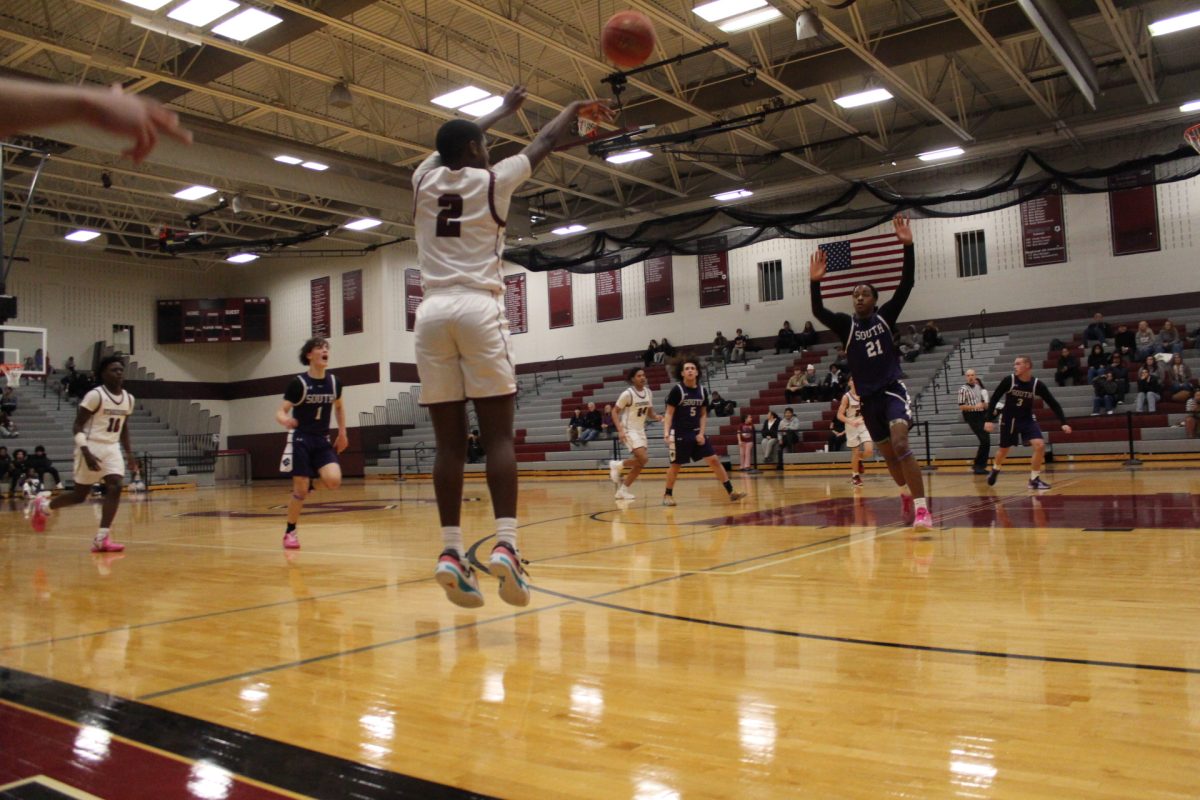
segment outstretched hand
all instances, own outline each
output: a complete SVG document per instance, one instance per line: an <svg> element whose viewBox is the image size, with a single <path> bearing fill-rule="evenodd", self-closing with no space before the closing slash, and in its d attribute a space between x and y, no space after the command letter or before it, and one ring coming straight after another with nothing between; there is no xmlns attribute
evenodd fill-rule
<svg viewBox="0 0 1200 800"><path fill-rule="evenodd" d="M913 234L911 230L908 217L902 214L897 214L892 221L895 234L902 244L909 245L913 243Z"/></svg>
<svg viewBox="0 0 1200 800"><path fill-rule="evenodd" d="M593 99L576 101L577 106L576 111L577 115L598 122L610 123L615 119L616 113L612 106L611 101Z"/></svg>
<svg viewBox="0 0 1200 800"><path fill-rule="evenodd" d="M505 95L500 108L506 115L510 115L516 112L523 104L527 96L527 90L525 86L521 85L514 85Z"/></svg>
<svg viewBox="0 0 1200 800"><path fill-rule="evenodd" d="M1068 435L1072 434L1072 429L1069 424L1065 424L1061 426L1061 430L1064 434Z"/></svg>
<svg viewBox="0 0 1200 800"><path fill-rule="evenodd" d="M178 115L152 99L124 93L118 85L107 91L89 91L87 120L97 127L112 133L133 138L135 143L121 153L139 164L156 146L160 134L165 134L186 144L191 144L192 133L181 126Z"/></svg>
<svg viewBox="0 0 1200 800"><path fill-rule="evenodd" d="M827 255L823 249L818 248L810 257L810 280L816 282L821 281L825 275L827 270Z"/></svg>

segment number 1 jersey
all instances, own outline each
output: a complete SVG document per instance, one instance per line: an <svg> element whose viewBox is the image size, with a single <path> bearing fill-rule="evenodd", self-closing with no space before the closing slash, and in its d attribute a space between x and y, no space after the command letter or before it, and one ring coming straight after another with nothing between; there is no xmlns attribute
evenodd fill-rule
<svg viewBox="0 0 1200 800"><path fill-rule="evenodd" d="M457 286L499 293L504 291L501 257L504 243L504 230L512 195L531 174L530 162L524 154L509 157L486 169L470 167L454 170L442 165L440 155L435 152L419 165L413 176L414 198L414 222L423 284L427 292Z"/></svg>

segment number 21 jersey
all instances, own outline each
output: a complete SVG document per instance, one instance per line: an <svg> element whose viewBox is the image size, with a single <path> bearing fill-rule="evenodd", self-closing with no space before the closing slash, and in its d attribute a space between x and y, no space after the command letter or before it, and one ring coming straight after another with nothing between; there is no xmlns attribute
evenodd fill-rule
<svg viewBox="0 0 1200 800"><path fill-rule="evenodd" d="M846 348L848 365L855 384L856 390L860 397L879 392L895 381L901 380L903 375L891 328L877 312L864 320L853 316Z"/></svg>
<svg viewBox="0 0 1200 800"><path fill-rule="evenodd" d="M530 161L523 153L502 160L488 169L470 167L454 170L442 165L440 156L435 153L420 164L413 175L414 199L414 222L423 284L427 292L457 286L483 290L498 294L504 291L501 257L504 241L504 230L513 192L531 175Z"/></svg>

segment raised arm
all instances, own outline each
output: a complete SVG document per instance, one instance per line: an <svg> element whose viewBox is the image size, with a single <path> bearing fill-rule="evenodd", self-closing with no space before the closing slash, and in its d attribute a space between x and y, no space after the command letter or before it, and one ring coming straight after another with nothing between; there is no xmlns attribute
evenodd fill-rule
<svg viewBox="0 0 1200 800"><path fill-rule="evenodd" d="M551 151L560 137L575 119L582 108L586 106L592 106L600 117L607 122L613 119L614 113L606 101L592 100L578 100L565 106L554 119L542 128L532 142L524 148L523 153L529 160L531 171L535 170Z"/></svg>
<svg viewBox="0 0 1200 800"><path fill-rule="evenodd" d="M906 303L915 284L915 256L913 242L913 236L907 217L898 214L893 220L893 227L897 237L903 246L903 263L901 280L890 299L880 307L879 314L887 321L890 326L894 327L903 308Z"/></svg>
<svg viewBox="0 0 1200 800"><path fill-rule="evenodd" d="M851 324L851 320L848 314L830 311L824 306L821 294L820 281L824 278L827 268L827 257L825 251L818 248L810 258L810 290L812 310L814 317L837 335L840 341L844 342L849 335Z"/></svg>

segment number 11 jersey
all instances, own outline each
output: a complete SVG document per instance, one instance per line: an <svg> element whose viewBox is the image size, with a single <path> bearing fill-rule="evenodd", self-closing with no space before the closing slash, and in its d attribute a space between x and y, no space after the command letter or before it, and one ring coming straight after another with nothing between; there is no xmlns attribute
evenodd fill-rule
<svg viewBox="0 0 1200 800"><path fill-rule="evenodd" d="M440 155L435 152L419 165L413 176L414 198L414 222L423 286L430 292L458 286L501 294L504 290L501 256L504 243L504 230L512 195L531 175L531 166L527 156L520 154L504 159L487 169L470 167L454 170L442 164Z"/></svg>

